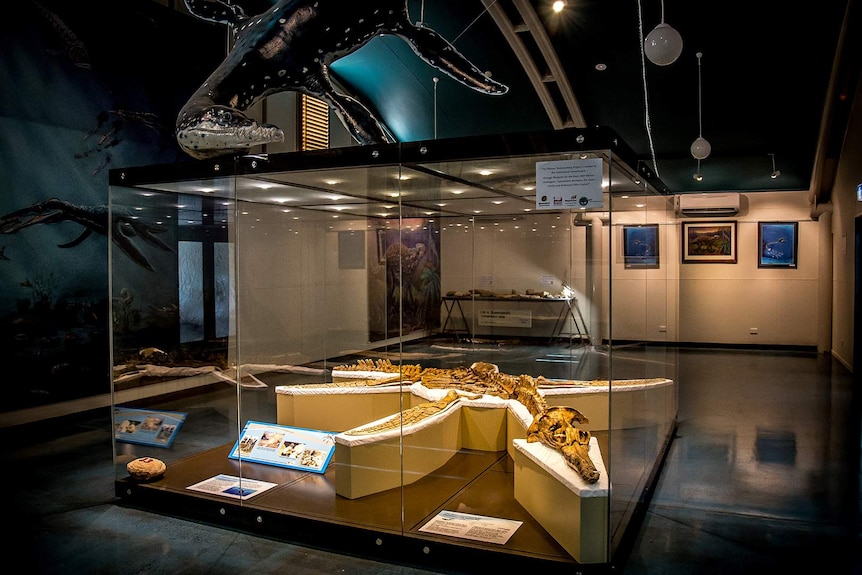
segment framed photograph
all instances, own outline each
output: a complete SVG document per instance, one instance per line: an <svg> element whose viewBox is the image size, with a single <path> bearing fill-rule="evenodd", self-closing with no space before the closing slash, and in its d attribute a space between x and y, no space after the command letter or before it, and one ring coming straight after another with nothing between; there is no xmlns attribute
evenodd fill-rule
<svg viewBox="0 0 862 575"><path fill-rule="evenodd" d="M652 269L659 268L659 249L658 224L648 224L644 225L622 225L622 237L625 268L639 268Z"/></svg>
<svg viewBox="0 0 862 575"><path fill-rule="evenodd" d="M758 268L797 268L798 222L758 222Z"/></svg>
<svg viewBox="0 0 862 575"><path fill-rule="evenodd" d="M683 244L682 249L682 263L737 263L737 221L723 221L721 222L683 222L682 235Z"/></svg>

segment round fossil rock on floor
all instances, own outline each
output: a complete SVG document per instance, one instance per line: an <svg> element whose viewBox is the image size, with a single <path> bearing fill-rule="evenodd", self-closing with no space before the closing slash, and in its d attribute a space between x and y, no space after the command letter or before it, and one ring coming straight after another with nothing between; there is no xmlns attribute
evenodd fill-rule
<svg viewBox="0 0 862 575"><path fill-rule="evenodd" d="M144 457L133 460L127 464L127 469L132 478L141 481L153 479L162 475L166 471L166 466L164 462L158 459L147 457Z"/></svg>

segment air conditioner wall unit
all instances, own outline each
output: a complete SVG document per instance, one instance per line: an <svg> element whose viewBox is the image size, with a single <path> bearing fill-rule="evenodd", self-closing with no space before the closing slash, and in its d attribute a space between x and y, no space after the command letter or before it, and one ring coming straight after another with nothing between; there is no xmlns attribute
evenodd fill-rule
<svg viewBox="0 0 862 575"><path fill-rule="evenodd" d="M675 210L678 215L694 217L711 216L731 216L739 213L741 206L741 198L739 193L731 193L679 194L675 196Z"/></svg>

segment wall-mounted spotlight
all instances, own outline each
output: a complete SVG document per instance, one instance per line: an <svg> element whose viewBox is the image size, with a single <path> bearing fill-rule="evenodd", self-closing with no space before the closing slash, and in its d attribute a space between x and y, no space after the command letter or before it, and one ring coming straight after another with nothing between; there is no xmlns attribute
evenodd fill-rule
<svg viewBox="0 0 862 575"><path fill-rule="evenodd" d="M770 153L771 158L772 162L772 172L770 176L773 180L780 176L780 170L776 170L775 159L775 155L774 153Z"/></svg>

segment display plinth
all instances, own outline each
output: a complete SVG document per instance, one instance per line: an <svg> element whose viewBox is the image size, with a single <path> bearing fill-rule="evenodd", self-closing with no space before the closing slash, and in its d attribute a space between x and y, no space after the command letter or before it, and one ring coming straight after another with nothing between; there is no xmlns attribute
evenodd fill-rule
<svg viewBox="0 0 862 575"><path fill-rule="evenodd" d="M461 432L462 444L464 448L486 451L503 451L507 449L506 409L473 407L466 405L461 408L462 431Z"/></svg>
<svg viewBox="0 0 862 575"><path fill-rule="evenodd" d="M384 388L346 388L320 389L310 392L301 386L279 386L276 391L277 424L337 432L341 432L398 412L408 406L411 394L407 391L402 394L400 386L392 386Z"/></svg>
<svg viewBox="0 0 862 575"><path fill-rule="evenodd" d="M401 429L371 436L353 436L342 434L336 435L335 464L335 485L337 494L350 499L354 499L416 482L444 465L461 449L461 429L460 406L456 405L420 424Z"/></svg>
<svg viewBox="0 0 862 575"><path fill-rule="evenodd" d="M591 485L587 484L570 468L565 464L556 452L539 443L529 443L525 440L515 440L515 468L514 479L515 499L580 563L605 563L608 559L607 541L606 537L609 494L607 475L596 439L591 438L589 453L601 475L599 483Z"/></svg>

